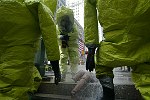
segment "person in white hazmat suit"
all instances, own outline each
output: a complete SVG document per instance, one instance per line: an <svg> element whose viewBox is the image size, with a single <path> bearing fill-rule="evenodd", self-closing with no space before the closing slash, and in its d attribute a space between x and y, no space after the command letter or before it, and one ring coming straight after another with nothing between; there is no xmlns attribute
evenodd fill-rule
<svg viewBox="0 0 150 100"><path fill-rule="evenodd" d="M62 6L61 8L57 10L56 18L58 27L58 32L59 30L58 35L59 40L60 56L60 64L62 75L62 81L65 81L66 75L67 73L68 75L68 70L69 70L67 62L69 59L70 68L72 77L74 76L77 71L78 61L79 61L78 46L78 33L79 33L77 29L75 24L74 23L74 15L73 10L70 9L66 7Z"/></svg>

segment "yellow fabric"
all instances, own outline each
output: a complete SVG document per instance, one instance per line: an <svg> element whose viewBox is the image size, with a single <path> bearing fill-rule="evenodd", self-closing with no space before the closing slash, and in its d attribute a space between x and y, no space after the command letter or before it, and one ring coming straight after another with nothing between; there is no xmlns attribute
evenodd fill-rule
<svg viewBox="0 0 150 100"><path fill-rule="evenodd" d="M29 100L28 96L28 92L32 92L36 91L41 81L41 77L38 71L34 65L34 60L35 54L38 48L39 41L42 35L46 49L46 51L48 56L48 60L59 60L60 56L59 53L59 49L57 39L56 29L53 17L53 16L49 14L51 13L50 9L39 0L0 0L0 54L0 100Z"/></svg>
<svg viewBox="0 0 150 100"><path fill-rule="evenodd" d="M99 44L98 49L96 53L96 72L97 76L105 73L105 74L109 75L111 72L110 68L118 67L123 66L137 67L137 69L141 70L142 74L139 71L139 76L137 72L135 75L135 69L133 69L133 76L136 87L139 89L142 95L146 100L150 100L149 89L150 91L150 76L146 74L148 73L146 72L150 72L150 66L148 66L142 65L146 62L149 63L150 61L150 27L149 29L150 23L150 0L85 0L85 11L84 18L85 22L84 26L85 34L85 38L86 46L94 46L98 44L97 38L98 38L97 26L98 20L103 28L104 36L105 40L101 41ZM141 80L136 82L136 78ZM98 15L96 12L97 9ZM139 69L138 67L142 67Z"/></svg>
<svg viewBox="0 0 150 100"><path fill-rule="evenodd" d="M145 63L141 64L140 64L132 67L133 70L132 75L133 82L134 82L137 89L139 89L139 91L140 91L142 95L145 100L149 100L150 98L150 75L149 71L150 69L150 65Z"/></svg>
<svg viewBox="0 0 150 100"><path fill-rule="evenodd" d="M60 63L61 71L62 73L66 73L67 71L67 66L68 68L67 61L69 60L71 68L71 72L75 73L77 72L77 68L79 60L78 45L78 32L75 26L74 28L74 32L69 33L69 37L70 35L68 43L69 47L65 48L62 48L61 45L61 41L59 38L59 43L60 55ZM57 36L59 37L59 35Z"/></svg>
<svg viewBox="0 0 150 100"><path fill-rule="evenodd" d="M85 40L86 45L98 44L97 45L99 44L98 27L97 12L96 7L96 3L92 4L91 5L90 0L85 0L84 3L84 10L85 8L84 13L84 26Z"/></svg>

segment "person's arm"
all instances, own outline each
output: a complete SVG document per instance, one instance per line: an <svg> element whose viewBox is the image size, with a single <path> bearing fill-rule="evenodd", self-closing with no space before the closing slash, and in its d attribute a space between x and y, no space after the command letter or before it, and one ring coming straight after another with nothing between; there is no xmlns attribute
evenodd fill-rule
<svg viewBox="0 0 150 100"><path fill-rule="evenodd" d="M42 36L46 50L47 57L48 59L51 63L54 71L55 77L55 84L59 84L57 83L59 82L61 77L60 74L59 63L60 55L58 43L56 30L56 26L54 22L53 16L50 14L52 14L49 8L45 5L41 3L39 3L38 8L38 12L39 20L40 28L42 35Z"/></svg>
<svg viewBox="0 0 150 100"><path fill-rule="evenodd" d="M93 70L95 67L94 56L96 47L98 47L99 42L98 27L97 13L96 6L96 0L85 0L84 3L84 24L85 40L85 44L88 49L88 54L86 62L86 70L93 71Z"/></svg>
<svg viewBox="0 0 150 100"><path fill-rule="evenodd" d="M96 1L94 2L89 2L93 0L85 0L84 3L84 25L85 39L85 43L87 48L96 48L98 46L99 42L98 27L97 13L96 6Z"/></svg>
<svg viewBox="0 0 150 100"><path fill-rule="evenodd" d="M57 1L59 0L43 0L44 4L48 7L49 7L53 14L55 13L57 5Z"/></svg>
<svg viewBox="0 0 150 100"><path fill-rule="evenodd" d="M39 3L38 8L38 12L39 20L40 28L42 35L42 39L43 37L44 44L46 48L46 51L48 60L52 61L59 60L60 58L59 53L60 55L59 50L57 38L56 27L52 14L51 16L51 12L49 8L43 4L41 3Z"/></svg>

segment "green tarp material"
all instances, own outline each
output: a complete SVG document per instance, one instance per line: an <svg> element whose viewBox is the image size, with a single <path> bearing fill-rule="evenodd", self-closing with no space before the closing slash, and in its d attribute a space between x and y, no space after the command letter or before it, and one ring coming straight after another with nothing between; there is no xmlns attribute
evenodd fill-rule
<svg viewBox="0 0 150 100"><path fill-rule="evenodd" d="M37 89L39 85L41 80L41 75L40 77L39 73L34 65L34 60L35 54L38 48L39 43L41 36L42 35L45 47L46 47L46 52L48 60L59 60L60 54L59 56L59 51L56 32L56 27L54 23L52 13L48 7L38 0L0 0L0 100L27 100L29 99L27 93L28 92L33 92Z"/></svg>
<svg viewBox="0 0 150 100"><path fill-rule="evenodd" d="M136 87L141 90L140 91L146 100L150 100L150 73L149 75L150 69L150 16L150 0L96 0L85 0L85 25L85 39L86 45L94 45L98 44L98 40L97 31L97 23L96 19L97 15L96 12L96 8L97 6L98 14L98 19L103 28L104 36L105 40L101 42L100 41L99 48L97 51L97 65L101 66L114 67L126 66L130 66L134 69L133 72L133 79L136 84ZM96 67L96 72L98 76L102 71L102 67ZM92 1L97 1L95 2L90 2Z"/></svg>

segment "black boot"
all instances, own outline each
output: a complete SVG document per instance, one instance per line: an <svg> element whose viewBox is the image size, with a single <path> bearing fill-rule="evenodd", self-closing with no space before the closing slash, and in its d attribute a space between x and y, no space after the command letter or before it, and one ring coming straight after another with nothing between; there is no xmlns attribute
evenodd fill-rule
<svg viewBox="0 0 150 100"><path fill-rule="evenodd" d="M102 100L115 100L114 86L113 82L113 78L112 78L108 76L103 76L99 77L99 80L103 88L103 96Z"/></svg>
<svg viewBox="0 0 150 100"><path fill-rule="evenodd" d="M115 100L115 98L114 89L109 88L105 87L103 87L103 96L102 100Z"/></svg>
<svg viewBox="0 0 150 100"><path fill-rule="evenodd" d="M57 60L55 61L50 61L50 62L52 66L53 72L54 70L55 80L55 84L58 85L58 84L61 80L61 75L59 65L59 61Z"/></svg>

